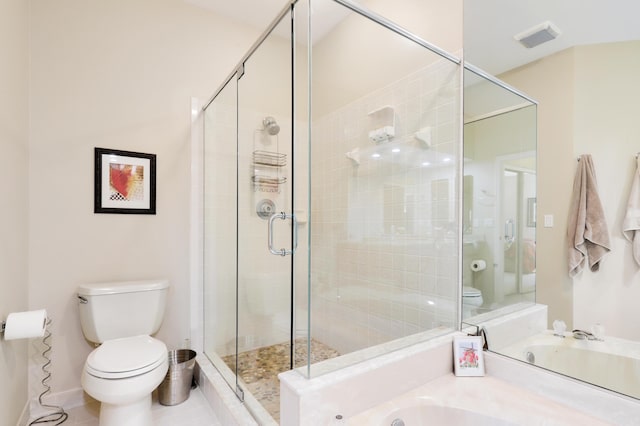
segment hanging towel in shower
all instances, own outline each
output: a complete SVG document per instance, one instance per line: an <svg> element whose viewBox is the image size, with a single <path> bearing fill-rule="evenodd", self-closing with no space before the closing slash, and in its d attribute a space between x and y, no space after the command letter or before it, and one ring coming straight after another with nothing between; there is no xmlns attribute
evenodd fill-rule
<svg viewBox="0 0 640 426"><path fill-rule="evenodd" d="M602 205L598 193L594 167L591 155L581 155L579 161L574 181L567 231L569 246L568 258L569 268L569 275L573 277L582 271L587 260L592 272L597 271L603 258L610 250L610 239Z"/></svg>
<svg viewBox="0 0 640 426"><path fill-rule="evenodd" d="M637 264L640 264L640 157L636 157L636 170L633 179L628 201L626 213L622 225L622 230L625 237L632 242L632 248L633 256Z"/></svg>

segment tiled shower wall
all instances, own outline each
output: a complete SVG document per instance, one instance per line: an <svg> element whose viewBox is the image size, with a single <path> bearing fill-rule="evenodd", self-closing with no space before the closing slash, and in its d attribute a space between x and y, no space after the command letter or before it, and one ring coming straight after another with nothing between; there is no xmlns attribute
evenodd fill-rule
<svg viewBox="0 0 640 426"><path fill-rule="evenodd" d="M454 328L457 315L456 295L457 291L458 168L460 157L460 68L447 60L441 60L312 121L311 150L311 318L312 336L344 354L419 332L441 327L448 329ZM395 137L377 144L369 138L369 132L389 123L389 111L395 124Z"/></svg>

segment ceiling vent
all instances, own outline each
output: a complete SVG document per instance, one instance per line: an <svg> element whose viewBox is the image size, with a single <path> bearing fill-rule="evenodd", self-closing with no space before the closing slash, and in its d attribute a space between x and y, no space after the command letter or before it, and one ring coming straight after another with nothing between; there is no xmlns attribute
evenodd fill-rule
<svg viewBox="0 0 640 426"><path fill-rule="evenodd" d="M527 48L532 48L541 44L552 40L558 37L561 33L559 29L555 25L548 21L546 21L514 36L514 38Z"/></svg>

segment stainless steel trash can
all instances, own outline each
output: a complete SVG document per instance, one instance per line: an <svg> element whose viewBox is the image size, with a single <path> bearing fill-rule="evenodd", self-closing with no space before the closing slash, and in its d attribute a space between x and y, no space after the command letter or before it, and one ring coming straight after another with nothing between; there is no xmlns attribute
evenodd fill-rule
<svg viewBox="0 0 640 426"><path fill-rule="evenodd" d="M168 355L169 359L169 368L164 379L158 388L158 395L160 404L165 405L176 405L181 403L188 399L192 384L196 353L192 350L186 349L169 351Z"/></svg>

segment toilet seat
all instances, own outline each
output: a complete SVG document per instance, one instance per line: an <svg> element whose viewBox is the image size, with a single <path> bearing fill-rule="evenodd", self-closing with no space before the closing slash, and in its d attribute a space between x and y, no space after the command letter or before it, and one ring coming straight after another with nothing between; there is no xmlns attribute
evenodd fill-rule
<svg viewBox="0 0 640 426"><path fill-rule="evenodd" d="M144 374L155 369L168 357L165 344L149 336L143 335L117 339L106 341L88 356L85 367L87 373L98 378L111 379L121 379Z"/></svg>
<svg viewBox="0 0 640 426"><path fill-rule="evenodd" d="M482 297L482 294L480 290L472 287L464 286L463 289L463 297L471 298L478 297Z"/></svg>
<svg viewBox="0 0 640 426"><path fill-rule="evenodd" d="M482 293L479 289L473 287L467 286L463 286L463 296L462 298L463 306L469 306L478 307L482 306L484 302L483 300Z"/></svg>

